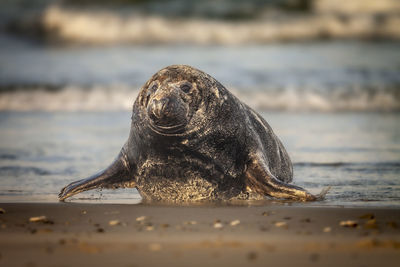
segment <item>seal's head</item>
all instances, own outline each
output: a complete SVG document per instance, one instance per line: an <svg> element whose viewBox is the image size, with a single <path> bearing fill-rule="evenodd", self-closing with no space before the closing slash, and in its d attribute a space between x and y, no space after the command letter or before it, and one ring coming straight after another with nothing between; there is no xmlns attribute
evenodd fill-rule
<svg viewBox="0 0 400 267"><path fill-rule="evenodd" d="M147 88L146 99L146 110L150 125L157 130L163 132L173 132L178 131L185 127L189 119L190 104L189 99L186 95L193 89L193 85L187 81L170 83L172 82L164 82L160 83L158 80L154 80Z"/></svg>
<svg viewBox="0 0 400 267"><path fill-rule="evenodd" d="M174 134L183 132L191 122L192 118L203 104L204 95L208 92L209 85L213 83L213 78L202 72L189 66L170 66L159 71L143 86L139 95L139 102L142 109L146 115L150 128L158 133L169 134ZM204 81L209 81L209 84L204 84Z"/></svg>

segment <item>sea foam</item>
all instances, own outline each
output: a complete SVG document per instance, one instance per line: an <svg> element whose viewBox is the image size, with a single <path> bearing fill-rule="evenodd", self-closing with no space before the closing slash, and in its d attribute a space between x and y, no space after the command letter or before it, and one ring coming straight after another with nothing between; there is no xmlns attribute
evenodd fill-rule
<svg viewBox="0 0 400 267"><path fill-rule="evenodd" d="M366 89L356 88L344 90L343 88L332 88L329 90L320 91L289 88L279 90L275 89L267 88L256 90L250 90L234 88L230 91L245 103L257 110L315 111L329 112L334 111L400 111L400 96L395 88L391 89L385 88ZM87 87L67 86L56 89L53 88L49 89L42 87L28 88L4 91L0 93L0 110L21 111L106 111L131 110L133 104L138 94L138 89L123 85L110 85L108 86L97 86Z"/></svg>

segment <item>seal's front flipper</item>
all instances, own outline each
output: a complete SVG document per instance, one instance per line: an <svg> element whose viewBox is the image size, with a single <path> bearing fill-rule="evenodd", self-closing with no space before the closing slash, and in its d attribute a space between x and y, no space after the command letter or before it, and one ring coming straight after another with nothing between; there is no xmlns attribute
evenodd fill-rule
<svg viewBox="0 0 400 267"><path fill-rule="evenodd" d="M273 175L272 175L267 166L264 160L260 157L254 156L247 165L247 169L245 173L245 177L247 188L251 191L256 192L263 195L267 195L276 198L287 199L291 199L299 201L311 201L320 200L319 195L317 196L313 195L304 189L300 187L282 182Z"/></svg>
<svg viewBox="0 0 400 267"><path fill-rule="evenodd" d="M135 187L135 183L133 177L131 177L131 170L124 148L122 148L121 152L110 166L104 170L94 175L82 180L76 181L68 185L62 189L59 195L59 200L63 201L67 198L81 192L97 188L106 188L129 187Z"/></svg>

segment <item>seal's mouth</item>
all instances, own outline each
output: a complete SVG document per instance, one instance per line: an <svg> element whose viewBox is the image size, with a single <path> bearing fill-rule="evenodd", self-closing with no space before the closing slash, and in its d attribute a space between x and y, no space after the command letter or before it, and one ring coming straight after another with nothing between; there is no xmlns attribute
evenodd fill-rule
<svg viewBox="0 0 400 267"><path fill-rule="evenodd" d="M150 121L149 125L152 130L160 134L180 134L184 132L185 130L186 123L172 126L163 126L154 124L154 122L152 121Z"/></svg>

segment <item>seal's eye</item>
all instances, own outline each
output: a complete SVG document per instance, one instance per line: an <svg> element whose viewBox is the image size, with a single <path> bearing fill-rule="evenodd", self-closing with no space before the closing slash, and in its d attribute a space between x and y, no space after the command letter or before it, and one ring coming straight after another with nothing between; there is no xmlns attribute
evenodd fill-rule
<svg viewBox="0 0 400 267"><path fill-rule="evenodd" d="M156 83L155 83L147 89L147 93L146 96L148 97L155 92L158 88L158 84Z"/></svg>
<svg viewBox="0 0 400 267"><path fill-rule="evenodd" d="M153 92L157 90L158 88L158 83L157 85L156 83L152 85L150 89L151 92Z"/></svg>
<svg viewBox="0 0 400 267"><path fill-rule="evenodd" d="M192 88L191 84L187 83L185 83L181 85L180 88L183 92L188 93L189 93Z"/></svg>
<svg viewBox="0 0 400 267"><path fill-rule="evenodd" d="M146 105L148 104L150 97L158 88L158 84L157 83L153 83L152 85L147 88L145 101Z"/></svg>

